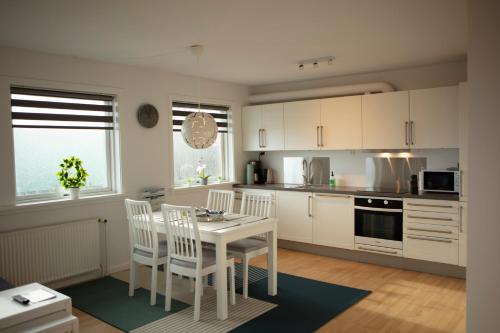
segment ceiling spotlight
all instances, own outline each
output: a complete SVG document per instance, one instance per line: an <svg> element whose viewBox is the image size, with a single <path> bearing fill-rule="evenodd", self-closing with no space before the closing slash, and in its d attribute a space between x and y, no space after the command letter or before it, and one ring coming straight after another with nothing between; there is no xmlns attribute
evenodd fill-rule
<svg viewBox="0 0 500 333"><path fill-rule="evenodd" d="M304 64L299 64L298 68L300 69L298 70L303 70L304 68Z"/></svg>
<svg viewBox="0 0 500 333"><path fill-rule="evenodd" d="M320 66L319 65L317 61L316 61L314 62L313 63L313 68L316 69Z"/></svg>

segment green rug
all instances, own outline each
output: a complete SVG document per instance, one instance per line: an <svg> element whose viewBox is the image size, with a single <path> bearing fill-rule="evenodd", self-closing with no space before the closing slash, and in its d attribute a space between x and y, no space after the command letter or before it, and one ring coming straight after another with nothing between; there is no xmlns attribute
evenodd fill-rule
<svg viewBox="0 0 500 333"><path fill-rule="evenodd" d="M60 290L60 292L72 298L72 302L73 306L117 328L127 332L164 317L170 313L164 311L164 296L157 293L157 303L154 307L150 305L150 291L142 288L136 289L133 297L128 297L128 283L122 281L111 277L105 277L100 279L88 282ZM188 307L191 305L176 300L172 300L172 314Z"/></svg>
<svg viewBox="0 0 500 333"><path fill-rule="evenodd" d="M313 332L339 314L369 295L370 291L362 290L299 277L278 272L278 296L267 296L267 270L250 266L250 272L249 297L277 305L278 306L232 330L234 333L267 332ZM61 292L71 297L73 302L73 306L99 319L127 332L185 309L191 305L174 300L172 304L172 312L167 314L164 310L164 297L158 293L156 306L149 306L150 291L143 289L136 290L134 297L128 297L128 283L110 277L106 277L101 279L62 289ZM173 330L167 329L168 332L178 332L179 330ZM237 267L237 273L242 268Z"/></svg>

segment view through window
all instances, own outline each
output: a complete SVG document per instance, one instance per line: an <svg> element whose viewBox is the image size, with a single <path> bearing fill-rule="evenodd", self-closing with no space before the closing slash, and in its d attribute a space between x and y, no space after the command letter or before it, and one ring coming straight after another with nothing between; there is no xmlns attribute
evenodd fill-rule
<svg viewBox="0 0 500 333"><path fill-rule="evenodd" d="M210 183L227 180L228 176L228 135L227 131L228 125L228 116L229 108L225 106L221 106L202 104L199 111L210 113L216 120L218 127L218 135L217 139L213 145L206 149L194 149L190 147L185 143L181 133L182 123L185 117L191 113L198 111L198 104L179 102L174 102L172 107L173 115L173 136L174 158L174 181L176 186L184 186L201 183L198 173L199 167L206 166L205 175L210 176L207 181Z"/></svg>
<svg viewBox="0 0 500 333"><path fill-rule="evenodd" d="M112 191L112 131L114 127L113 116L113 97L107 96L72 93L13 87L11 91L11 101L15 159L16 185L16 195L20 200L33 198L60 197L65 193L56 177L56 172L60 169L59 165L64 158L75 156L81 159L89 175L82 193Z"/></svg>

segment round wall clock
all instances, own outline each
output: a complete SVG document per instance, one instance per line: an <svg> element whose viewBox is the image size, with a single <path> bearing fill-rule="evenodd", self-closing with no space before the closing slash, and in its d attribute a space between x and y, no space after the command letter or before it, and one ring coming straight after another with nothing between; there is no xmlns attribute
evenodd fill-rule
<svg viewBox="0 0 500 333"><path fill-rule="evenodd" d="M140 125L145 128L153 128L158 122L159 118L159 114L157 110L153 105L149 104L144 104L139 107L139 108L137 112L137 118Z"/></svg>

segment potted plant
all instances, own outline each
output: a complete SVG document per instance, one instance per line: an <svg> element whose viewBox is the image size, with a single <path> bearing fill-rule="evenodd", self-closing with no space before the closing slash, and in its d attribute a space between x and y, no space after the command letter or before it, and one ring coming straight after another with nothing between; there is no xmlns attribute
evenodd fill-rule
<svg viewBox="0 0 500 333"><path fill-rule="evenodd" d="M206 164L204 164L199 166L198 166L196 170L198 174L198 176L200 180L202 185L207 185L208 183L208 178L211 176L205 174L205 171L207 167Z"/></svg>
<svg viewBox="0 0 500 333"><path fill-rule="evenodd" d="M88 175L87 171L83 167L82 162L78 157L72 156L64 159L60 166L61 169L56 174L61 184L65 189L69 189L71 199L78 199L80 192L80 188L84 186Z"/></svg>
<svg viewBox="0 0 500 333"><path fill-rule="evenodd" d="M222 176L218 176L217 179L219 184L221 184L223 181L223 177Z"/></svg>
<svg viewBox="0 0 500 333"><path fill-rule="evenodd" d="M189 176L188 175L186 182L187 180L187 186L190 187L192 185L193 181L193 177Z"/></svg>

